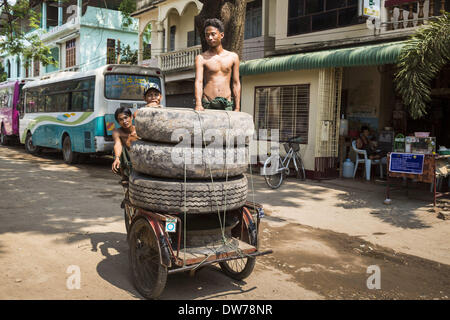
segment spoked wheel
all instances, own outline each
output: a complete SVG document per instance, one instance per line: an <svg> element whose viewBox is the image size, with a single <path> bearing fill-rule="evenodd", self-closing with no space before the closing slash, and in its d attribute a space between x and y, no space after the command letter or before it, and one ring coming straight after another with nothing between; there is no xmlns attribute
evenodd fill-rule
<svg viewBox="0 0 450 320"><path fill-rule="evenodd" d="M66 136L63 141L63 149L62 147L63 158L64 162L68 164L73 164L77 163L78 157L78 155L74 152L72 151L71 140L69 136Z"/></svg>
<svg viewBox="0 0 450 320"><path fill-rule="evenodd" d="M29 131L26 137L25 144L25 148L28 153L35 155L39 153L40 149L39 147L34 145L32 139L32 135Z"/></svg>
<svg viewBox="0 0 450 320"><path fill-rule="evenodd" d="M160 296L165 287L167 276L167 268L160 263L161 249L155 233L149 223L146 219L137 219L131 226L129 237L129 258L132 271L132 275L135 287L146 299L155 299Z"/></svg>
<svg viewBox="0 0 450 320"><path fill-rule="evenodd" d="M274 189L279 188L282 183L284 178L285 172L285 171L279 168L283 168L283 165L279 156L275 160L275 156L271 156L265 161L264 165L263 172L265 179L266 182L268 186Z"/></svg>
<svg viewBox="0 0 450 320"><path fill-rule="evenodd" d="M296 154L295 154L297 166L298 166L297 177L298 179L305 180L306 178L306 176L303 162L301 158Z"/></svg>
<svg viewBox="0 0 450 320"><path fill-rule="evenodd" d="M220 262L219 264L223 272L228 276L233 279L237 280L241 280L247 278L252 272L255 266L256 258L247 256L243 253L237 253L241 256L237 259ZM245 241L255 246L256 246L256 241L255 234L248 232L248 239L242 239Z"/></svg>

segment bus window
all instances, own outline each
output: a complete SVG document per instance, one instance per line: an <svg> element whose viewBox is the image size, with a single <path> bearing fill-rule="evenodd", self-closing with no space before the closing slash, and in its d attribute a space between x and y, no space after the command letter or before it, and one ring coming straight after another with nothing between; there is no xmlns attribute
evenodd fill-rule
<svg viewBox="0 0 450 320"><path fill-rule="evenodd" d="M37 108L36 112L45 112L45 102L44 88L39 88L37 92L36 102L37 106Z"/></svg>
<svg viewBox="0 0 450 320"><path fill-rule="evenodd" d="M161 87L160 79L156 77L152 77L139 75L111 74L107 74L105 77L105 98L109 99L122 100L142 100L144 87L147 82L152 82L158 84L159 87Z"/></svg>
<svg viewBox="0 0 450 320"><path fill-rule="evenodd" d="M9 88L5 88L0 90L0 108L7 108L11 107L9 106L12 99L11 98L12 98Z"/></svg>
<svg viewBox="0 0 450 320"><path fill-rule="evenodd" d="M95 82L95 78L90 78L88 79L80 80L72 83L72 88L71 111L80 111L84 112L89 111L94 111L94 104Z"/></svg>
<svg viewBox="0 0 450 320"><path fill-rule="evenodd" d="M30 90L26 92L25 100L26 102L26 113L33 113L37 112L37 99L38 95L37 94L37 90L33 89L30 89Z"/></svg>

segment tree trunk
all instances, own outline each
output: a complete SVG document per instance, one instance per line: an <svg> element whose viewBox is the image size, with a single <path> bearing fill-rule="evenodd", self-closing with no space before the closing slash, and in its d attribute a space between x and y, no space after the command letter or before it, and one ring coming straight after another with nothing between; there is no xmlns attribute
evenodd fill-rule
<svg viewBox="0 0 450 320"><path fill-rule="evenodd" d="M206 51L208 48L204 34L203 25L206 20L212 18L217 18L223 22L225 30L224 31L224 36L222 43L224 49L235 52L239 55L240 59L242 58L242 54L244 35L244 26L245 18L246 0L218 0L216 1L200 0L203 4L202 10L195 18L195 24L197 32L200 36L202 48L202 51Z"/></svg>

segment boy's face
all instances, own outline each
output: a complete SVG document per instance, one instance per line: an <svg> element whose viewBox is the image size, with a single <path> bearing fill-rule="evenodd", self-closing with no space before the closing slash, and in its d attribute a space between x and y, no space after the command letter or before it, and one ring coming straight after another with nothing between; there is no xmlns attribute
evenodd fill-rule
<svg viewBox="0 0 450 320"><path fill-rule="evenodd" d="M366 137L368 137L370 133L368 129L364 129L366 130L363 130L363 135Z"/></svg>
<svg viewBox="0 0 450 320"><path fill-rule="evenodd" d="M205 28L205 36L207 43L209 47L214 48L220 45L222 40L224 36L224 33L221 33L218 28L211 26L209 26Z"/></svg>
<svg viewBox="0 0 450 320"><path fill-rule="evenodd" d="M161 101L161 94L158 90L152 89L150 89L146 94L144 98L145 102L148 104L152 104L159 105Z"/></svg>
<svg viewBox="0 0 450 320"><path fill-rule="evenodd" d="M132 123L132 115L131 117L124 113L120 113L122 114L119 114L117 118L118 118L117 121L122 128L127 129L131 127Z"/></svg>

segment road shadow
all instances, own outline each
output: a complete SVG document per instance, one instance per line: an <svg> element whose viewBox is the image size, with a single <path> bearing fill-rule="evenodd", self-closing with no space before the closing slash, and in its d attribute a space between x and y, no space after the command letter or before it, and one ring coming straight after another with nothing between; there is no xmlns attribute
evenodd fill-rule
<svg viewBox="0 0 450 320"><path fill-rule="evenodd" d="M119 205L123 199L123 188L118 184L119 178L109 170L110 163L108 158L94 157L82 164L76 165L67 165L63 161L60 153L53 151L45 151L39 156L28 155L21 146L1 146L0 151L0 192L1 196L0 211L2 222L0 226L0 234L8 232L27 232L43 234L55 234L77 232L95 225L101 226L123 219L123 212Z"/></svg>
<svg viewBox="0 0 450 320"><path fill-rule="evenodd" d="M101 253L103 257L102 261L98 263L96 269L99 276L112 285L130 293L133 298L144 299L134 287L129 262L129 249L125 234L116 232L106 232L102 233L91 233L75 234L66 239L67 244L89 239L91 247L91 251ZM257 289L254 287L242 289L247 283L245 281L236 281L224 275L217 266L207 266L199 270L192 276L187 273L181 273L169 275L167 281L165 289L159 299L181 300L206 299L216 299L225 296L244 294Z"/></svg>

